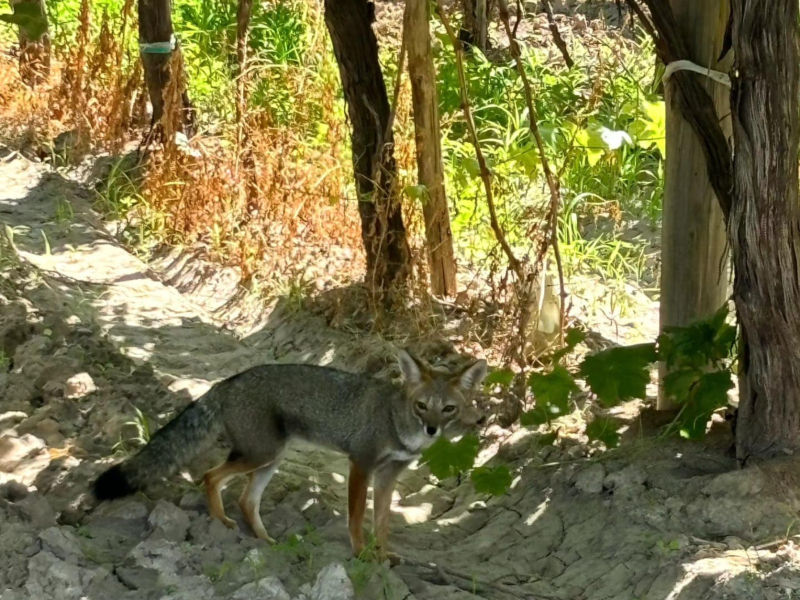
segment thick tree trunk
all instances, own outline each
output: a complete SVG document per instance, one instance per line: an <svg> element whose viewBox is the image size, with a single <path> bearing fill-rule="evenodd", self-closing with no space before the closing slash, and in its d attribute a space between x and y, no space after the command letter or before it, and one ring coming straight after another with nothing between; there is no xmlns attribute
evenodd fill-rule
<svg viewBox="0 0 800 600"><path fill-rule="evenodd" d="M735 146L734 169L735 184L734 199L728 225L735 270L734 298L743 335L743 349L740 368L740 401L736 425L736 457L741 461L800 449L800 275L797 270L800 257L800 202L798 198L798 151L800 144L800 118L797 100L800 93L800 35L797 0L733 0L733 44L738 72L733 84L732 107Z"/></svg>
<svg viewBox="0 0 800 600"><path fill-rule="evenodd" d="M456 266L444 178L436 85L436 78L431 49L429 25L430 14L428 0L406 0L404 24L408 57L408 66L412 88L418 175L418 181L428 190L423 202L423 211L426 228L426 236L430 273L431 293L440 296L453 296L456 291Z"/></svg>
<svg viewBox="0 0 800 600"><path fill-rule="evenodd" d="M468 47L472 46L477 47L480 51L485 53L488 46L488 28L489 0L462 0L462 7L464 14L462 27L460 33L460 40Z"/></svg>
<svg viewBox="0 0 800 600"><path fill-rule="evenodd" d="M400 205L395 188L396 168L393 152L393 134L389 127L390 107L379 61L377 41L372 28L374 17L374 5L366 0L325 0L325 18L338 64L352 129L352 152L362 226L362 237L367 257L367 281L375 290L386 291L395 283L400 283L407 273L409 254Z"/></svg>
<svg viewBox="0 0 800 600"><path fill-rule="evenodd" d="M171 17L171 0L139 0L138 5L139 31L140 42L147 44L159 43L168 44L172 40L173 28ZM141 55L145 79L152 107L152 125L156 126L160 121L164 110L164 99L163 95L170 78L169 65L172 56L172 52L154 52L143 48ZM185 89L182 93L184 114L182 120L183 125L192 127L194 118L187 93Z"/></svg>
<svg viewBox="0 0 800 600"><path fill-rule="evenodd" d="M49 35L47 30L40 36L33 36L25 27L19 26L18 39L20 48L19 63L20 76L25 84L32 87L48 79L50 72L50 53L51 47ZM29 5L30 12L38 12L43 22L42 25L46 26L47 22L46 10L44 0L11 0L10 4L16 13L18 11L17 7L21 5Z"/></svg>
<svg viewBox="0 0 800 600"><path fill-rule="evenodd" d="M708 177L702 146L690 125L684 120L674 95L676 91L672 85L666 85L667 112L665 194L663 214L660 322L661 329L671 326L683 326L712 314L724 303L728 295L728 267L724 218ZM699 2L695 0L670 0L682 36L695 63L718 71L728 71L730 64L718 65L729 15L728 0L716 2ZM715 104L720 123L727 137L731 138L730 90L707 78L705 85ZM657 407L663 411L673 408L674 403L660 390ZM661 365L661 376L666 374L665 366Z"/></svg>

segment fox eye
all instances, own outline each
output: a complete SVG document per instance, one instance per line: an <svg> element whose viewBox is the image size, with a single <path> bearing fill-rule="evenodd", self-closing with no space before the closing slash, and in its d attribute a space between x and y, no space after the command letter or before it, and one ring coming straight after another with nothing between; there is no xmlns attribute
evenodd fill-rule
<svg viewBox="0 0 800 600"><path fill-rule="evenodd" d="M427 406L424 402L418 401L415 404L416 408L422 411L427 411Z"/></svg>
<svg viewBox="0 0 800 600"><path fill-rule="evenodd" d="M442 412L445 413L451 413L455 411L456 410L456 406L454 405L448 405L444 407Z"/></svg>

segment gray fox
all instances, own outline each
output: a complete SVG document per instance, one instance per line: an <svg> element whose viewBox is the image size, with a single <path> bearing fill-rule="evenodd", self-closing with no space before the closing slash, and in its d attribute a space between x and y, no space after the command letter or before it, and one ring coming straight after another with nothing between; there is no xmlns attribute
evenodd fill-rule
<svg viewBox="0 0 800 600"><path fill-rule="evenodd" d="M272 543L259 515L261 498L282 457L287 442L296 437L346 453L351 461L348 486L348 528L354 553L358 555L364 550L363 523L369 479L374 476L374 521L376 549L381 558L392 557L387 550L388 524L392 494L398 475L442 434L449 438L466 432L482 422L480 413L472 406L472 395L486 375L487 363L481 359L453 373L433 368L405 351L399 351L397 356L403 379L402 385L326 367L294 364L259 365L221 382L158 431L139 453L105 471L94 483L94 496L100 501L132 494L154 479L168 477L184 466L223 430L231 449L227 460L204 475L210 514L232 529L236 523L225 514L220 492L235 475L246 474L249 479L238 503L255 536Z"/></svg>

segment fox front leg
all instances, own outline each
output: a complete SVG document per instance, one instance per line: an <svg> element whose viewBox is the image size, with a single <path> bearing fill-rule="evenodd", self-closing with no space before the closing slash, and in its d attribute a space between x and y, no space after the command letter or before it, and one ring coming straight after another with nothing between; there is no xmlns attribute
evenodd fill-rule
<svg viewBox="0 0 800 600"><path fill-rule="evenodd" d="M408 465L408 462L393 462L381 467L375 474L374 489L374 524L376 544L376 549L379 561L388 560L393 564L398 564L402 561L400 556L388 550L389 521L391 513L391 504L397 478Z"/></svg>

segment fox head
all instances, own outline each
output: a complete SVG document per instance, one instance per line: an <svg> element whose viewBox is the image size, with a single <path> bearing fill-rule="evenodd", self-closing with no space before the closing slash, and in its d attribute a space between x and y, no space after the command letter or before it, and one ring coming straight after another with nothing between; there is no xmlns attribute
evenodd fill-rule
<svg viewBox="0 0 800 600"><path fill-rule="evenodd" d="M403 378L407 401L412 415L419 423L422 435L430 444L439 436L453 437L462 434L480 424L485 417L472 405L472 395L480 386L487 372L487 364L485 360L479 360L461 369L451 372L434 369L402 349L398 354L398 361Z"/></svg>

